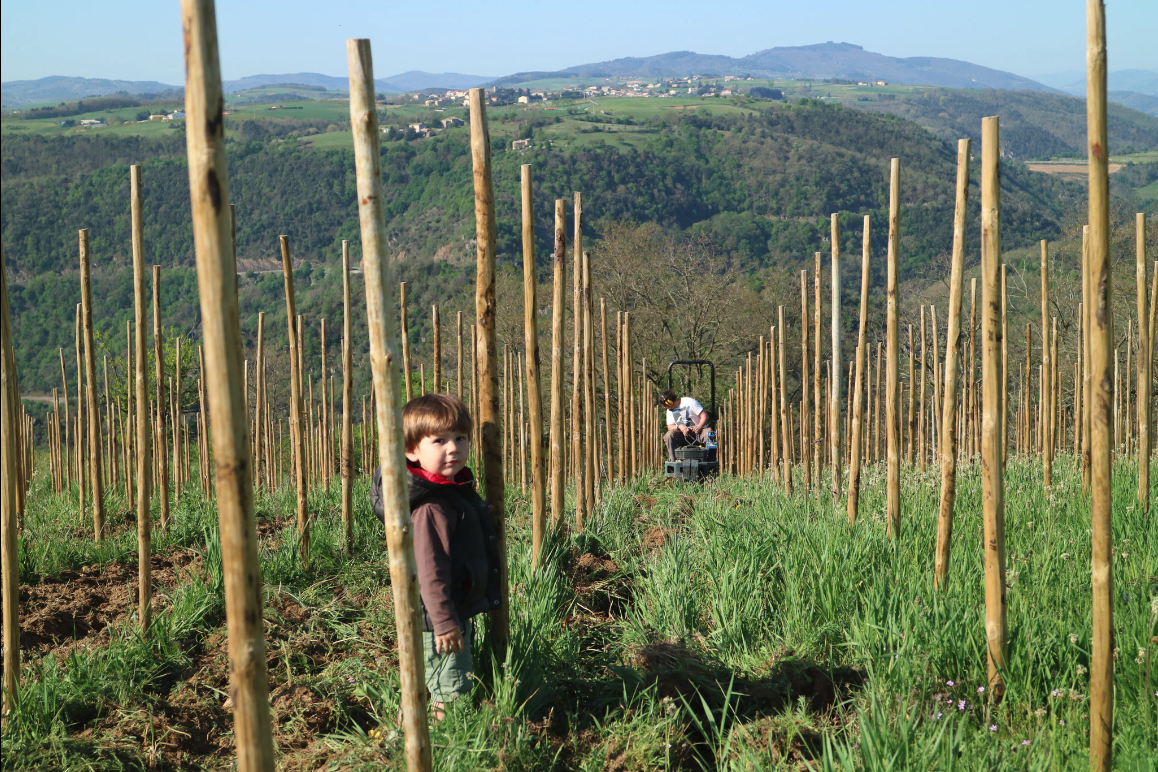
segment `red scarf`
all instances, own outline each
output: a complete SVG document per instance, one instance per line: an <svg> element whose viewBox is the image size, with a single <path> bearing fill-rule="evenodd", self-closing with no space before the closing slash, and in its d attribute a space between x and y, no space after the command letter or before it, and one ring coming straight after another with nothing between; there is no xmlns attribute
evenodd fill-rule
<svg viewBox="0 0 1158 772"><path fill-rule="evenodd" d="M473 482L473 475L470 469L465 467L453 478L449 478L426 470L414 462L407 460L407 468L409 472L420 479L436 485L461 485Z"/></svg>

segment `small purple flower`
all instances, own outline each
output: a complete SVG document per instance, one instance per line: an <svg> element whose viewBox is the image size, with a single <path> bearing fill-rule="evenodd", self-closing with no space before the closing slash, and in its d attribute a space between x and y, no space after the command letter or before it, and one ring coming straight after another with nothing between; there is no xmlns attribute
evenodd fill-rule
<svg viewBox="0 0 1158 772"><path fill-rule="evenodd" d="M958 703L958 710L965 710L966 705L966 701L961 699Z"/></svg>
<svg viewBox="0 0 1158 772"><path fill-rule="evenodd" d="M1031 745L1031 741L1027 739L1026 739L1022 741L1021 745L1023 746L1027 746Z"/></svg>
<svg viewBox="0 0 1158 772"><path fill-rule="evenodd" d="M1051 691L1051 696L1053 697L1057 697L1059 693L1057 689L1055 689Z"/></svg>
<svg viewBox="0 0 1158 772"><path fill-rule="evenodd" d="M977 690L978 693L983 693L985 692L985 688L984 686L980 686Z"/></svg>
<svg viewBox="0 0 1158 772"><path fill-rule="evenodd" d="M955 682L953 680L949 680L945 682L947 686L951 687L955 686Z"/></svg>
<svg viewBox="0 0 1158 772"><path fill-rule="evenodd" d="M996 732L997 730L997 725L992 723L989 727L989 731L992 732Z"/></svg>
<svg viewBox="0 0 1158 772"><path fill-rule="evenodd" d="M943 714L942 712L938 712L936 715L936 719L940 719L941 718Z"/></svg>
<svg viewBox="0 0 1158 772"><path fill-rule="evenodd" d="M1061 726L1065 726L1066 721L1065 723L1064 719L1059 719L1059 725Z"/></svg>
<svg viewBox="0 0 1158 772"><path fill-rule="evenodd" d="M935 702L941 702L942 698L942 695L938 694L934 696Z"/></svg>

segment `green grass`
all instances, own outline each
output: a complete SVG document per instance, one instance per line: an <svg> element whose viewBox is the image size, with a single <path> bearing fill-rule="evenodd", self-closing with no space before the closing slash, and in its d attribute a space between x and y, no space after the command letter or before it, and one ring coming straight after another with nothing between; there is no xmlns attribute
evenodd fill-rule
<svg viewBox="0 0 1158 772"><path fill-rule="evenodd" d="M860 522L849 528L843 509L801 493L790 499L770 480L726 478L700 486L646 479L610 492L584 534L558 532L548 539L541 571L531 572L527 499L516 487L508 490L512 642L504 661L494 661L481 620L476 691L432 729L436 769L893 769L1060 770L1086 767L1090 607L1088 507L1067 456L1056 462L1054 500L1043 497L1038 466L1012 458L1007 473L1008 690L1002 702L992 705L978 689L986 684L979 478L975 466L961 468L948 587L939 593L932 588L932 554L939 474L905 469L901 537L892 543L884 536L882 469L866 469ZM228 691L214 507L190 490L175 507L171 532L156 539L157 552L184 546L201 552L206 570L173 590L151 638L141 638L131 617L113 625L106 637L65 657L24 662L24 699L2 732L5 769L220 769L230 763L228 714L219 707ZM308 570L298 560L289 492L258 496L258 522L275 521L261 545L275 738L285 768L404 769L402 741L391 722L399 704L390 588L380 526L369 511L365 479L356 485L355 553L342 555L337 489L311 491L310 510L318 513ZM1137 660L1140 648L1153 662L1158 541L1135 505L1135 466L1125 461L1114 477L1115 768L1153 770L1155 741L1155 680ZM37 482L22 539L22 584L94 561L132 563L135 538L132 527L98 548L77 524L75 509ZM209 752L182 738L181 733L216 738Z"/></svg>

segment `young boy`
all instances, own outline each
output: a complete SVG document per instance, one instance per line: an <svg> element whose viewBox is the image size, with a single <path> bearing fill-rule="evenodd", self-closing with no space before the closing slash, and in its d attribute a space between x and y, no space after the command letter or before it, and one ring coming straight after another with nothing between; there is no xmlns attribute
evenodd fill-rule
<svg viewBox="0 0 1158 772"><path fill-rule="evenodd" d="M469 618L501 606L497 544L488 508L475 489L475 482L467 463L472 420L464 403L449 394L433 393L412 400L402 409L409 494L420 593L423 607L425 674L435 719L442 719L444 703L469 693L473 669ZM380 470L375 470L371 492L372 506L380 518L384 518Z"/></svg>

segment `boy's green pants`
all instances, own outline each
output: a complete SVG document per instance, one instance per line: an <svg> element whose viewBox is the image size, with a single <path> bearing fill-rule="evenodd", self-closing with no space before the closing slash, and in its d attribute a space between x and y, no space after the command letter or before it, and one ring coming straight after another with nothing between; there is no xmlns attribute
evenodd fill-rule
<svg viewBox="0 0 1158 772"><path fill-rule="evenodd" d="M472 644L471 635L473 624L467 623L463 630L464 650L457 654L442 654L437 652L435 646L435 633L423 631L425 681L432 701L447 702L470 693L471 688L470 677L473 671L473 663L471 649Z"/></svg>

